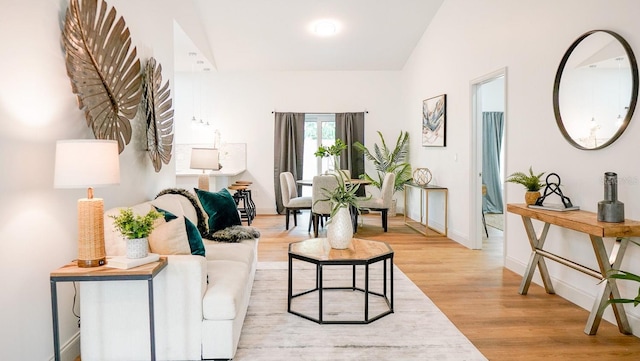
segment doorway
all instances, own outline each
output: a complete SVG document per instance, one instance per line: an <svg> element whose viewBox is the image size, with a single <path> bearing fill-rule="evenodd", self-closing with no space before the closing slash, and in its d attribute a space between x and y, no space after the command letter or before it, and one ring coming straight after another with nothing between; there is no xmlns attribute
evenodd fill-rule
<svg viewBox="0 0 640 361"><path fill-rule="evenodd" d="M471 85L472 113L472 168L472 174L476 174L471 183L470 196L470 234L472 249L482 249L489 244L502 246L504 242L505 207L503 186L506 143L504 139L506 123L506 86L507 74L505 68L472 81Z"/></svg>

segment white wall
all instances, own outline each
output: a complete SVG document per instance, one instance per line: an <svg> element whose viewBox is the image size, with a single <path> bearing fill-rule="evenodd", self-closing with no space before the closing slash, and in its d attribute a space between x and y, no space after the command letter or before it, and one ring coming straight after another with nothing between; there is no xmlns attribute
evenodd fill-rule
<svg viewBox="0 0 640 361"><path fill-rule="evenodd" d="M609 29L622 35L636 52L640 51L640 26L634 14L640 13L640 3L632 0L609 1L605 0L544 0L525 4L509 0L445 0L408 62L403 72L405 96L403 126L416 135L420 132L421 100L443 93L447 93L447 148L423 148L416 142L411 144L412 163L429 166L438 184L449 187L449 222L450 236L463 244L470 244L469 225L470 174L471 138L470 82L504 67L508 68L506 136L506 173L527 170L531 165L535 171L556 172L562 177L563 192L584 210L596 211L598 202L603 199L602 177L605 171L616 171L619 176L619 199L625 203L626 218L640 219L640 169L632 157L638 153L640 132L635 115L627 130L616 143L606 149L597 151L580 151L567 143L557 128L552 107L552 91L555 72L565 51L579 35L593 29ZM558 294L590 310L600 281L550 261L548 265ZM589 239L585 235L552 227L547 240L547 249L597 269ZM520 217L508 213L506 217L506 267L521 274L528 260L530 250ZM510 183L506 187L506 203L523 203L523 188ZM640 255L639 248L631 245L622 267L637 273L640 268L633 260ZM633 327L640 335L640 310L629 307ZM623 296L633 298L637 293L637 284L625 284L622 288ZM606 317L612 321L612 313L608 309Z"/></svg>
<svg viewBox="0 0 640 361"><path fill-rule="evenodd" d="M60 43L60 32L68 1L29 0L25 1L3 1L3 10L0 14L0 42L5 50L0 60L0 178L0 283L0 360L47 360L53 358L53 346L49 272L77 258L77 223L76 200L85 196L86 190L53 189L53 167L56 139L94 138L72 93ZM188 13L191 4L180 4L180 9L173 11L168 7L169 1L140 0L136 1L110 0L108 5L115 6L119 16L124 17L142 62L153 55L163 66L163 77L172 81L173 58L172 47L173 16ZM105 208L131 204L154 197L158 191L175 183L173 164L165 165L160 173L155 173L147 154L142 120L138 118L133 122L133 139L120 156L121 185L95 189L96 196L105 199ZM62 354L67 361L78 355L77 322L71 311L73 292L71 284L59 284L59 302L62 344L69 343L69 349Z"/></svg>
<svg viewBox="0 0 640 361"><path fill-rule="evenodd" d="M176 119L176 141L186 143L213 142L212 130L219 129L224 143L247 143L247 171L229 180L230 184L239 179L253 181L252 195L259 214L275 214L274 179L273 161L274 157L274 110L280 112L352 112L369 111L365 116L365 143L378 141L377 130L382 131L386 138L395 141L401 129L398 125L400 121L400 85L401 75L400 71L324 72L213 72L203 74L206 99L203 103L203 112L211 123L209 128L190 126L191 111L176 110L183 115ZM188 73L178 73L176 77L176 86L185 88L187 92L178 94L178 102L188 108L192 107L192 99L179 99L186 94L190 94L192 76ZM191 133L186 137L181 131ZM196 108L200 107L197 99Z"/></svg>

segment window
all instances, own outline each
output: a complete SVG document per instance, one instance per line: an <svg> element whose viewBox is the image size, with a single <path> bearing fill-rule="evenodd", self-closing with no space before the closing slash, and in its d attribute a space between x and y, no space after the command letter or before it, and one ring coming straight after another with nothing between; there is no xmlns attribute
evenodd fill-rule
<svg viewBox="0 0 640 361"><path fill-rule="evenodd" d="M314 155L320 145L329 146L333 145L335 141L335 114L305 114L305 127L304 131L305 137L304 141L303 162L303 170L302 179L311 179L316 175L324 173L328 169L327 158L319 158ZM311 187L303 187L302 191L304 196L311 196Z"/></svg>

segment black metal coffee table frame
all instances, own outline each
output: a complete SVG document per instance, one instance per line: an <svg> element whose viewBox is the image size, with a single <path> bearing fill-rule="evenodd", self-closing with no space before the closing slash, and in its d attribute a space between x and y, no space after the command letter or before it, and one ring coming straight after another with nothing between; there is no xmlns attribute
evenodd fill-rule
<svg viewBox="0 0 640 361"><path fill-rule="evenodd" d="M288 312L311 321L321 324L368 324L394 312L393 307L393 252L390 248L388 253L368 259L321 260L294 253L291 253L291 246L290 246L288 266ZM323 291L348 290L363 292L364 296L364 315L363 320L327 320L323 319ZM303 261L311 263L316 265L316 287L293 295L293 259L297 259ZM340 265L348 265L352 266L352 283L351 287L323 287L323 266L338 266ZM292 301L294 298L308 294L313 292L318 292L318 318L313 317L291 309ZM382 293L376 292L369 290L369 265L381 261L383 262L383 289ZM388 310L372 317L369 316L369 295L373 296L382 297L388 306ZM364 288L357 287L356 282L356 278L357 266L364 266ZM387 279L389 279L389 287L387 287Z"/></svg>

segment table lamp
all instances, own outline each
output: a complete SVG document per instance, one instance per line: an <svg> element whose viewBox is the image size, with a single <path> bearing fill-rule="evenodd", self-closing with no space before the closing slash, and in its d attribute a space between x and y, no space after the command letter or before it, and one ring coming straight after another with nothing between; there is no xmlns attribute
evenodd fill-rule
<svg viewBox="0 0 640 361"><path fill-rule="evenodd" d="M218 149L212 148L192 148L190 164L190 169L202 169L202 173L198 179L198 189L209 191L209 175L204 172L207 170L219 170L219 153Z"/></svg>
<svg viewBox="0 0 640 361"><path fill-rule="evenodd" d="M54 185L55 188L87 188L87 198L80 198L77 203L78 215L78 267L95 267L104 265L106 258L104 235L104 208L103 199L93 197L93 187L98 187L119 184L120 180L118 143L112 140L59 140L56 145Z"/></svg>

